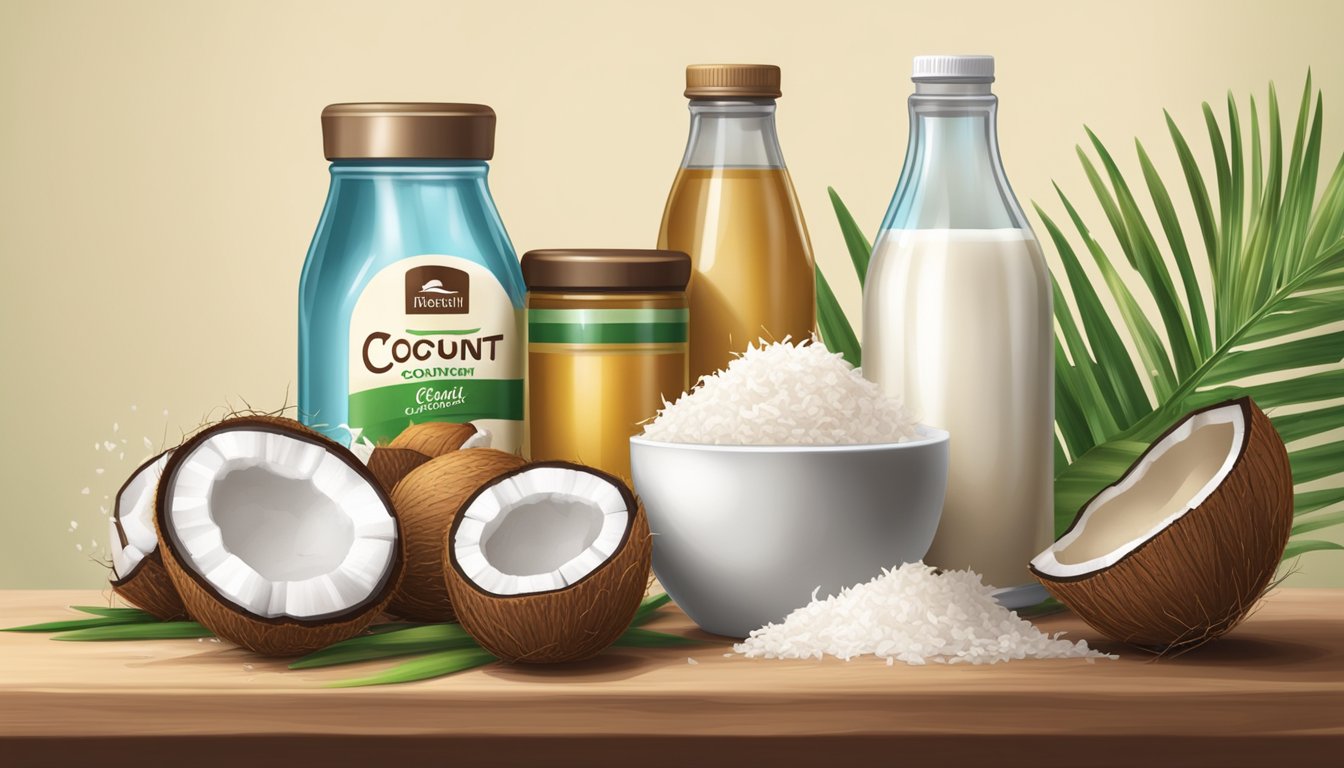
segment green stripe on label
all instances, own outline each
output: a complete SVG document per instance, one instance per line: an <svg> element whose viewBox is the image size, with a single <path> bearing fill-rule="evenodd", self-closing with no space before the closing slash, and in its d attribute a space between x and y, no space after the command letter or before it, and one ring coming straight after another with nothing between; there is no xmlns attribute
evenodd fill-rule
<svg viewBox="0 0 1344 768"><path fill-rule="evenodd" d="M529 343L605 344L672 343L682 343L688 340L687 324L683 323L602 323L589 325L549 323L529 324Z"/></svg>
<svg viewBox="0 0 1344 768"><path fill-rule="evenodd" d="M528 311L528 324L620 324L643 323L686 323L689 318L689 310L685 308L674 309L533 309Z"/></svg>
<svg viewBox="0 0 1344 768"><path fill-rule="evenodd" d="M387 441L399 435L409 424L430 421L446 421L460 423L485 418L519 420L523 418L523 382L519 379L501 380L434 380L400 384L352 393L349 398L349 424L363 429L362 435L376 443Z"/></svg>

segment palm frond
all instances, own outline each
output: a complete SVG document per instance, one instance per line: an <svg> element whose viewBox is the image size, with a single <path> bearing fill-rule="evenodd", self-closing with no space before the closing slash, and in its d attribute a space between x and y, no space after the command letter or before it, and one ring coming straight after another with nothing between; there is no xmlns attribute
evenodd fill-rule
<svg viewBox="0 0 1344 768"><path fill-rule="evenodd" d="M1137 145L1138 163L1166 240L1165 248L1154 257L1150 229L1143 223L1119 166L1094 134L1088 133L1110 183L1105 185L1085 155L1083 168L1131 268L1159 310L1165 333L1161 349L1172 359L1173 387L1165 388L1161 369L1152 386L1158 401L1135 419L1105 430L1097 445L1057 469L1056 519L1059 530L1070 521L1080 504L1117 476L1147 443L1181 414L1231 395L1248 393L1255 397L1290 443L1322 435L1344 424L1341 408L1324 403L1344 392L1344 331L1330 326L1344 318L1344 239L1344 157L1318 197L1323 100L1313 89L1309 74L1286 153L1277 94L1271 84L1263 147L1260 115L1252 99L1248 193L1244 188L1248 166L1236 102L1229 95L1227 140L1211 107L1204 105L1219 203L1214 207L1193 152L1173 119L1167 115L1167 125L1184 177L1211 275L1212 319L1202 301L1205 292L1190 257L1191 249L1167 187L1143 145ZM1308 446L1289 445L1296 483L1323 480L1344 470L1344 440ZM1098 250L1098 266L1123 317L1133 305L1132 280L1116 278L1099 248L1080 224L1079 232L1088 248ZM1095 339L1085 326L1094 364L1130 366L1129 353L1117 354L1113 338ZM1061 434L1079 434L1078 418L1093 426L1109 424L1115 412L1096 413L1056 412ZM1154 330L1125 318L1128 340L1146 364L1153 356ZM1060 248L1068 285L1075 297L1094 291L1085 280L1068 269L1068 256ZM1183 289L1178 292L1169 272L1156 262L1174 263ZM1076 358L1062 376L1081 376ZM1061 321L1059 335L1068 341L1067 325ZM1061 193L1066 209L1076 217L1075 209ZM1040 214L1047 231L1053 227L1045 213Z"/></svg>

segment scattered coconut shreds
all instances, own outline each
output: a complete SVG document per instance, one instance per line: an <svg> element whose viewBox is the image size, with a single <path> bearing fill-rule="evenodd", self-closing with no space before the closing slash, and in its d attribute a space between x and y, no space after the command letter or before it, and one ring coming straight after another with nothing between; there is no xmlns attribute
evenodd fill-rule
<svg viewBox="0 0 1344 768"><path fill-rule="evenodd" d="M1040 632L1030 623L998 604L977 573L969 571L947 571L940 574L922 563L911 563L883 573L869 582L842 590L839 595L818 599L788 615L783 621L754 631L744 642L734 645L734 651L750 658L821 659L825 654L848 660L868 653L886 660L887 664L965 663L982 664L1018 659L1077 658L1118 658L1089 648L1085 641L1073 642Z"/></svg>
<svg viewBox="0 0 1344 768"><path fill-rule="evenodd" d="M725 369L701 379L700 384L671 404L667 403L643 434L645 438L665 442L734 445L822 445L894 443L915 438L916 421L898 401L884 396L876 384L868 380L837 353L830 353L821 343L804 342L793 344L787 341L752 346Z"/></svg>

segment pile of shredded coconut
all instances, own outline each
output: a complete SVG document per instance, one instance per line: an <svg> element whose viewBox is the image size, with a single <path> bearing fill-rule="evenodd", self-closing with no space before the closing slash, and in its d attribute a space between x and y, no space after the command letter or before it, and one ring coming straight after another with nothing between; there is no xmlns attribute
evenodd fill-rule
<svg viewBox="0 0 1344 768"><path fill-rule="evenodd" d="M663 442L733 445L821 445L901 443L916 436L916 421L897 400L884 396L879 387L837 354L814 342L790 343L786 341L752 346L723 370L702 378L698 386L672 404L666 402L655 420L646 426L643 437Z"/></svg>
<svg viewBox="0 0 1344 768"><path fill-rule="evenodd" d="M846 660L868 653L885 659L890 667L896 661L919 666L930 662L980 664L1031 658L1118 658L1089 648L1086 641L1073 642L1040 632L1032 624L999 605L979 575L969 571L937 572L919 561L885 571L873 580L841 591L839 595L817 600L815 591L811 603L790 613L783 621L754 631L745 641L734 646L736 652L751 658L820 659L825 653Z"/></svg>

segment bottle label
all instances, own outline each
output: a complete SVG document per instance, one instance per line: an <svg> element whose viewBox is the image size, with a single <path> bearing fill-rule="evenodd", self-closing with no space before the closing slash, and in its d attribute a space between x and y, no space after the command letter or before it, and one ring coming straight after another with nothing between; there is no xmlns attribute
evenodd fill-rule
<svg viewBox="0 0 1344 768"><path fill-rule="evenodd" d="M468 259L439 255L422 255L399 261L382 269L370 280L355 304L350 323L349 425L377 444L394 438L410 424L429 421L474 422L492 432L492 446L512 453L520 449L523 400L521 317L502 285L490 271Z"/></svg>

